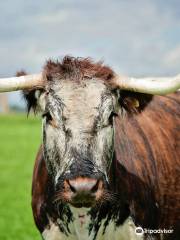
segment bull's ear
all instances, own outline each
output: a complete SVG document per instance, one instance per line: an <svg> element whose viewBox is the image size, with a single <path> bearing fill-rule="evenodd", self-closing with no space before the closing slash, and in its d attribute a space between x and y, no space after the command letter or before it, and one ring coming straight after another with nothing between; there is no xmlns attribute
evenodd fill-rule
<svg viewBox="0 0 180 240"><path fill-rule="evenodd" d="M121 91L120 94L119 102L122 109L123 109L127 112L131 114L136 114L144 110L145 107L149 104L153 97L153 95L141 93L126 91Z"/></svg>
<svg viewBox="0 0 180 240"><path fill-rule="evenodd" d="M27 113L29 114L32 109L35 114L38 112L44 111L45 101L44 97L45 95L44 90L24 90L26 91L22 91L23 97L25 99L27 108ZM16 73L16 76L22 76L27 75L26 71L22 70Z"/></svg>
<svg viewBox="0 0 180 240"><path fill-rule="evenodd" d="M45 91L41 90L32 90L30 91L23 91L23 96L26 102L27 108L27 109L28 115L32 109L35 114L37 114L39 112L43 112L45 108L45 95L46 95Z"/></svg>

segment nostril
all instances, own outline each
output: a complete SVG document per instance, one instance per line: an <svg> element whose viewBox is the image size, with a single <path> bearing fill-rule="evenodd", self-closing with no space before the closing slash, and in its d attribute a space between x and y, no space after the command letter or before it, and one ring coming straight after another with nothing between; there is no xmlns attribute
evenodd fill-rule
<svg viewBox="0 0 180 240"><path fill-rule="evenodd" d="M71 191L74 193L76 193L76 191L75 187L71 185L70 181L67 181Z"/></svg>
<svg viewBox="0 0 180 240"><path fill-rule="evenodd" d="M91 192L94 193L98 191L99 184L99 180L97 180L96 184L92 187Z"/></svg>

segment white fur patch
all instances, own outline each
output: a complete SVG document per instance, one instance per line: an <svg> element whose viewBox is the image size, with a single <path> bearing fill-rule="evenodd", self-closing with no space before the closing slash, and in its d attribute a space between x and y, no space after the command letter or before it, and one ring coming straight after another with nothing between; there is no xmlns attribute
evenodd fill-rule
<svg viewBox="0 0 180 240"><path fill-rule="evenodd" d="M46 228L43 232L42 235L45 240L62 240L64 239L62 234L59 230L59 227L54 224L55 223L50 222L50 227Z"/></svg>
<svg viewBox="0 0 180 240"><path fill-rule="evenodd" d="M71 207L71 210L73 214L75 220L69 225L71 233L69 236L65 236L64 234L60 232L58 226L57 226L51 222L50 224L50 228L45 229L42 235L45 240L93 240L94 233L92 232L90 236L89 236L88 232L88 228L90 221L89 217L86 213L90 210L89 209L83 208L79 209ZM103 223L99 230L97 235L96 240L143 240L143 235L139 236L135 233L135 229L136 227L133 222L131 218L130 216L124 223L124 224L116 228L113 222L112 222L107 226L105 234L103 236Z"/></svg>

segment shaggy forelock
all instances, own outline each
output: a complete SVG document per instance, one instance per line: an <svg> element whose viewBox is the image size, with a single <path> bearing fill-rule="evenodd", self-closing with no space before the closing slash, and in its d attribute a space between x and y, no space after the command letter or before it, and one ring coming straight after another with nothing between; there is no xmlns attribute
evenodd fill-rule
<svg viewBox="0 0 180 240"><path fill-rule="evenodd" d="M62 60L62 61L57 60L57 61L48 60L43 70L44 76L48 81L52 81L57 78L60 79L64 79L69 78L67 79L72 79L75 81L80 81L84 78L99 78L106 81L111 80L114 76L114 72L108 66L104 66L102 62L94 62L89 58L76 58L68 56L65 56Z"/></svg>

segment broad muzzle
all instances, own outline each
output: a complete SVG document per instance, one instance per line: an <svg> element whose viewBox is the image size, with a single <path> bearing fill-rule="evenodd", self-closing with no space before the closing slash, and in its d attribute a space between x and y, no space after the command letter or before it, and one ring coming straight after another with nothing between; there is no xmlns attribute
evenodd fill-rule
<svg viewBox="0 0 180 240"><path fill-rule="evenodd" d="M92 207L101 197L103 193L103 183L102 179L96 179L84 177L77 177L77 178L66 180L64 182L64 197L75 207L79 207L77 208L84 207Z"/></svg>

